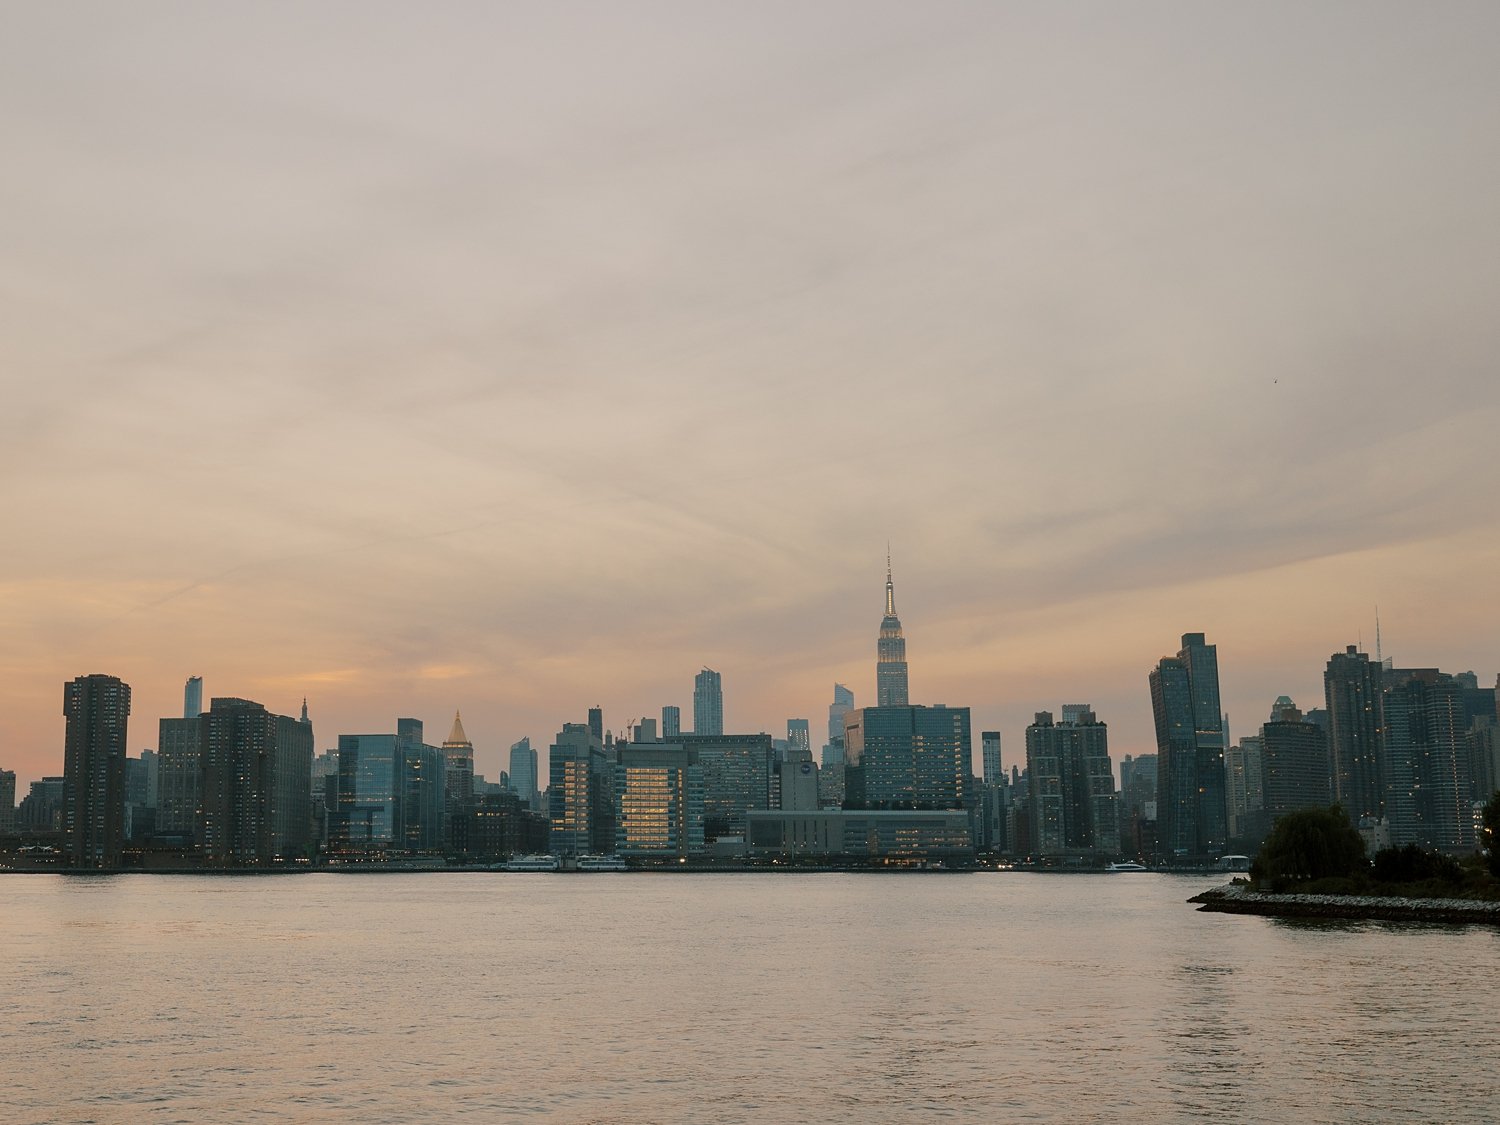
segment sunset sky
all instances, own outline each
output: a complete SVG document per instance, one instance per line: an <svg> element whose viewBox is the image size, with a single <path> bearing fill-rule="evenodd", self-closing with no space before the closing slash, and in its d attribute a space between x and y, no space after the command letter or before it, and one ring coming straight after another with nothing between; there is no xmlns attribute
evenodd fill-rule
<svg viewBox="0 0 1500 1125"><path fill-rule="evenodd" d="M809 717L818 744L836 679L870 703L889 540L916 701L971 706L977 731L1001 729L1007 764L1023 764L1022 731L1034 711L1089 701L1110 725L1112 756L1154 751L1146 673L1189 630L1216 642L1233 736L1253 733L1279 693L1318 706L1327 655L1372 634L1379 605L1385 656L1496 681L1500 642L1500 5L879 4L7 3L0 43L0 511L0 765L27 781L62 771L62 682L88 672L117 674L134 686L131 750L155 746L157 718L180 714L184 678L293 714L307 696L320 750L413 714L441 741L457 708L491 779L522 734L539 747L597 703L613 730L675 702L690 720L692 677L705 664L723 673L727 729L784 732L787 717Z"/></svg>

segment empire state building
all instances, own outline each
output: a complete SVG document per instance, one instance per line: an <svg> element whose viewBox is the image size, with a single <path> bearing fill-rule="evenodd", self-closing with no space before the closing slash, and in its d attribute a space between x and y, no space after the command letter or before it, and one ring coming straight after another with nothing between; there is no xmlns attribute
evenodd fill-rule
<svg viewBox="0 0 1500 1125"><path fill-rule="evenodd" d="M909 705L908 680L908 669L901 623L895 612L892 575L888 555L885 614L881 624L878 643L877 676L877 707Z"/></svg>

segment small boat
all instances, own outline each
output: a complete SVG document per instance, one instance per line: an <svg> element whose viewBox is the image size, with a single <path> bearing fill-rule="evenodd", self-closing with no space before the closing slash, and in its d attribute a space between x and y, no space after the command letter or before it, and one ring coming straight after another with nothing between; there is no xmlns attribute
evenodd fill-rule
<svg viewBox="0 0 1500 1125"><path fill-rule="evenodd" d="M504 870L518 872L554 872L560 870L561 862L557 856L549 855L528 855L511 859L504 866Z"/></svg>
<svg viewBox="0 0 1500 1125"><path fill-rule="evenodd" d="M585 855L578 858L577 870L581 872L616 872L629 870L627 863L616 855Z"/></svg>
<svg viewBox="0 0 1500 1125"><path fill-rule="evenodd" d="M1125 862L1110 863L1105 869L1106 872L1114 873L1129 872L1142 872L1149 871L1149 868L1144 865L1134 862L1127 861Z"/></svg>

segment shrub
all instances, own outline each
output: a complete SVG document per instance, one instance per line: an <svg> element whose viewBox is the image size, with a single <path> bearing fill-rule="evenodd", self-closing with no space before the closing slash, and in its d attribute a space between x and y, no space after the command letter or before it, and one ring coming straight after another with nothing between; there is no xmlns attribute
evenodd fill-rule
<svg viewBox="0 0 1500 1125"><path fill-rule="evenodd" d="M1463 879L1463 870L1457 859L1444 853L1427 851L1414 844L1408 844L1401 848L1388 847L1376 853L1373 863L1375 881L1383 883L1412 883L1439 880L1446 883L1460 883Z"/></svg>

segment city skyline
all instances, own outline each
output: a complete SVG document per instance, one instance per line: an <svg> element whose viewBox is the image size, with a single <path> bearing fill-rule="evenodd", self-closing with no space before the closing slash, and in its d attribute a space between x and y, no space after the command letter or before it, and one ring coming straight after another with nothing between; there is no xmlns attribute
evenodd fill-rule
<svg viewBox="0 0 1500 1125"><path fill-rule="evenodd" d="M0 112L16 173L6 185L0 495L9 519L0 614L0 765L26 783L62 770L57 682L99 672L132 684L131 755L151 744L158 720L181 715L184 679L288 717L308 698L320 741L418 714L437 732L461 708L481 773L496 777L521 736L540 748L599 703L611 729L690 701L691 676L705 665L723 674L725 730L780 732L788 715L822 716L835 681L872 705L881 554L893 545L916 703L962 706L1014 748L1035 711L1085 697L1108 723L1115 758L1154 752L1146 673L1189 630L1214 638L1231 737L1257 728L1275 697L1317 701L1329 655L1374 645L1374 615L1397 665L1496 673L1500 558L1489 453L1500 417L1496 321L1500 156L1491 122L1500 11L1330 5L1275 13L1150 5L1077 11L829 3L810 10L632 6L630 11L371 8L356 25L328 6L293 14L246 4L142 14L107 5L18 9L0 53Z"/></svg>

